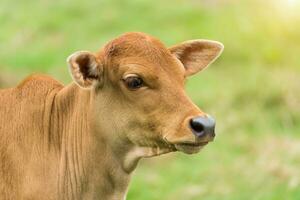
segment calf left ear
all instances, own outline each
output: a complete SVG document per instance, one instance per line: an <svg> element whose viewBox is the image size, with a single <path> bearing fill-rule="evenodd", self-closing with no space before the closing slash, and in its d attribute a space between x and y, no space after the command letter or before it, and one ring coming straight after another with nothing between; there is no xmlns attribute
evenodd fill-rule
<svg viewBox="0 0 300 200"><path fill-rule="evenodd" d="M91 88L94 85L100 84L100 83L102 79L103 69L101 61L92 53L87 51L78 51L69 56L67 60L72 77L75 82L81 87L87 89Z"/></svg>
<svg viewBox="0 0 300 200"><path fill-rule="evenodd" d="M214 41L206 40L191 40L182 43L178 45L174 46L169 49L172 54L181 61L184 66L186 70L186 71L185 75L188 76L192 75L204 69L216 59L217 59L223 50L224 47L222 43Z"/></svg>

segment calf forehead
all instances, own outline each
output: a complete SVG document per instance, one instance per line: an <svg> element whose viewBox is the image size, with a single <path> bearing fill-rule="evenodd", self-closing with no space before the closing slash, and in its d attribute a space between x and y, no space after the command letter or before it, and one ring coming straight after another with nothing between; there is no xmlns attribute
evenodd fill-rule
<svg viewBox="0 0 300 200"><path fill-rule="evenodd" d="M149 67L162 69L173 76L179 75L178 76L182 77L184 73L184 68L182 65L170 52L160 41L150 36L143 33L127 33L117 38L106 45L104 49L104 54L106 58L116 64L118 64L122 61L126 60L130 60L130 62L136 62L135 64L145 64ZM130 57L132 59L126 59Z"/></svg>

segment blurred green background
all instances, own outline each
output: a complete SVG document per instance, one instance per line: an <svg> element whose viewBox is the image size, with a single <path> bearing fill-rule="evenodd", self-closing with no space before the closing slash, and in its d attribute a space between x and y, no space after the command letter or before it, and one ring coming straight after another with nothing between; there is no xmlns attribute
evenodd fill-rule
<svg viewBox="0 0 300 200"><path fill-rule="evenodd" d="M9 0L1 0L0 5L0 69L0 87L12 86L29 74L35 72L47 73L65 83L71 82L65 61L68 55L77 50L97 50L108 41L125 32L132 31L142 31L159 38L168 46L190 39L203 38L221 41L226 46L223 55L208 69L190 79L187 84L187 90L192 99L204 110L217 118L217 139L207 146L200 154L189 156L177 153L145 160L141 162L133 177L128 196L128 200L197 200L201 199L212 200L226 199L231 200L264 199L293 200L300 199L300 25L300 0L243 0L239 1L229 0L167 0L163 1L147 0L133 0L129 1L115 0L106 1L98 0L83 1L79 0L25 0L21 1Z"/></svg>

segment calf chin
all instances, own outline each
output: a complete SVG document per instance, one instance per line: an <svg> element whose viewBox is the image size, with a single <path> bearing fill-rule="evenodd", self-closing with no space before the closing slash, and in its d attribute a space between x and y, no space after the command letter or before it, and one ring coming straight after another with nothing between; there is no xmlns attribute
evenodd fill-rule
<svg viewBox="0 0 300 200"><path fill-rule="evenodd" d="M186 144L176 144L175 147L178 151L188 154L195 154L201 151L204 146L204 145L195 146Z"/></svg>

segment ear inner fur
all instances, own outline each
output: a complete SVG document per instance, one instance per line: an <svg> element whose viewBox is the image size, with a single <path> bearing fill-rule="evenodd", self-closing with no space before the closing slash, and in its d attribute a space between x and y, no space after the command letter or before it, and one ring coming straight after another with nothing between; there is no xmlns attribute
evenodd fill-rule
<svg viewBox="0 0 300 200"><path fill-rule="evenodd" d="M89 88L95 83L100 81L100 76L102 73L102 67L101 63L94 54L87 51L78 51L80 52L76 52L70 56L67 60L71 73L73 79L80 87L85 88Z"/></svg>

